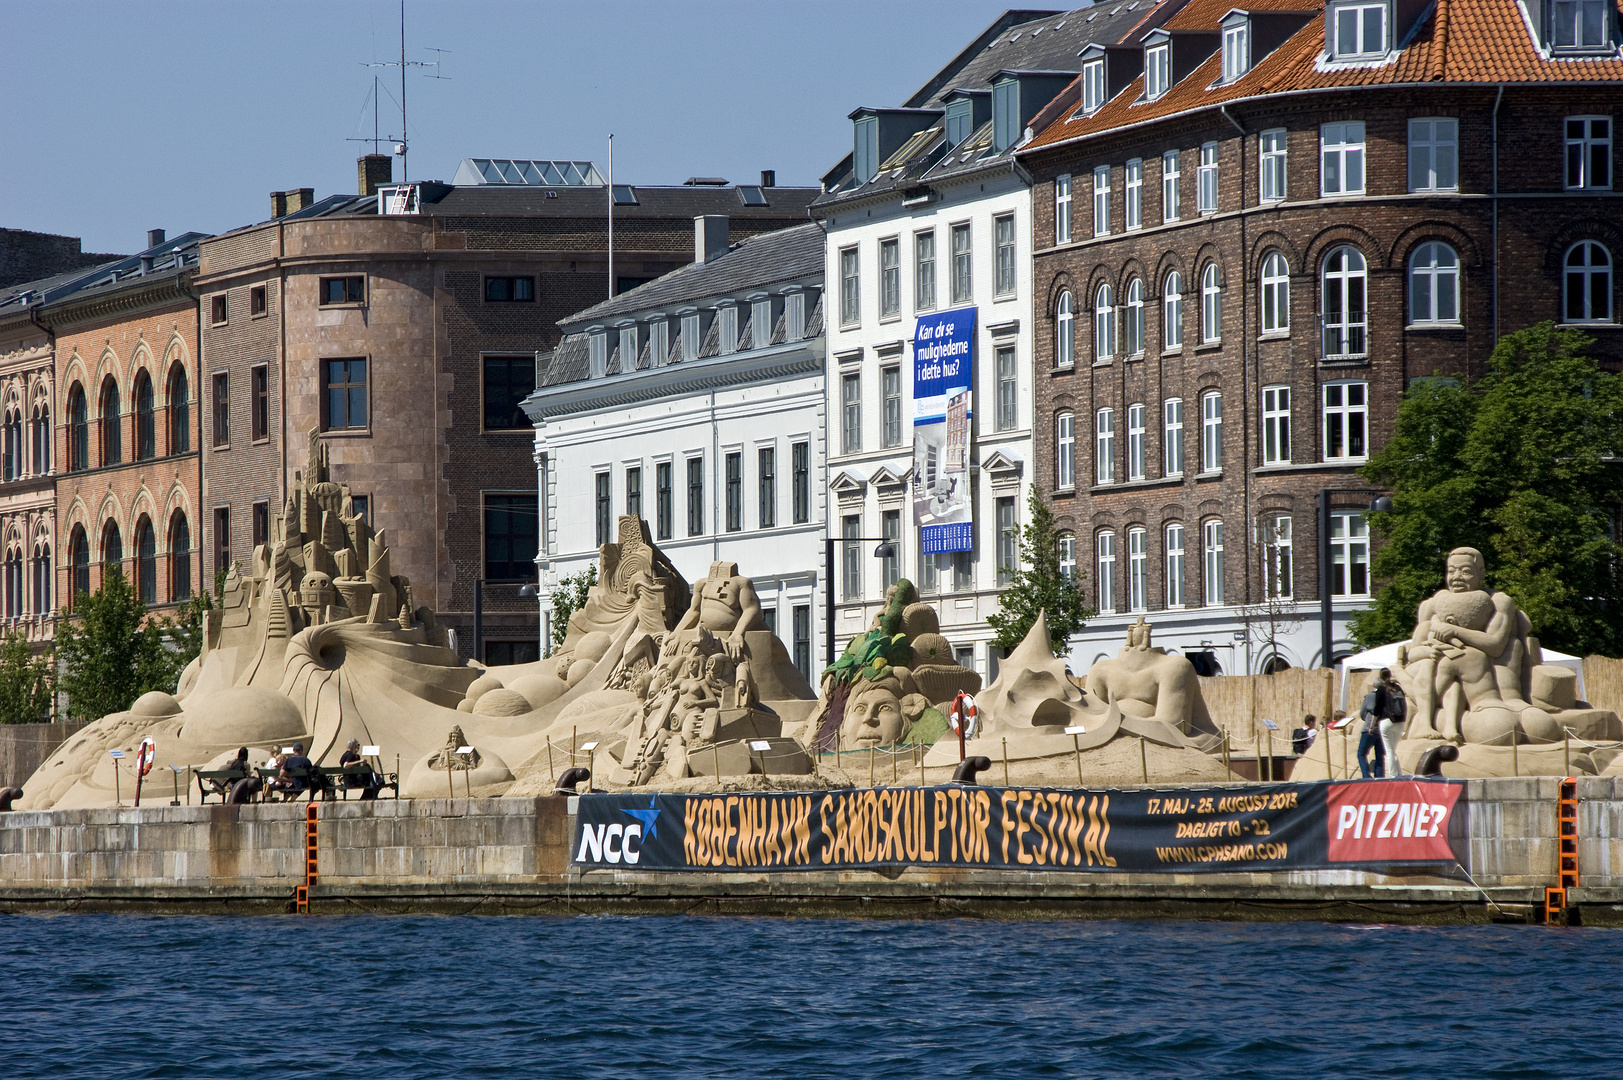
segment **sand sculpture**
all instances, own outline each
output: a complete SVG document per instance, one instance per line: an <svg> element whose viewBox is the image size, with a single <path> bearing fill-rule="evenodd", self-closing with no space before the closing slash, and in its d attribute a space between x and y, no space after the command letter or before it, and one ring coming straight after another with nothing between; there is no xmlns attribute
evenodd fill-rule
<svg viewBox="0 0 1623 1080"><path fill-rule="evenodd" d="M1129 630L1126 646L1114 657L1096 662L1088 673L1084 690L1072 679L1063 661L1052 655L1045 614L1041 614L1024 639L1000 665L998 678L977 697L980 725L975 737L967 741L965 752L992 758L996 778L1005 757L1013 783L1075 783L1079 764L1086 784L1138 783L1147 775L1154 782L1228 780L1231 776L1215 754L1221 749L1221 735L1209 717L1191 662L1151 644L1151 628L1142 617ZM952 765L960 758L956 737L938 742L926 758L926 767Z"/></svg>
<svg viewBox="0 0 1623 1080"><path fill-rule="evenodd" d="M298 475L269 542L256 549L248 573L233 565L226 576L221 607L205 616L202 653L185 671L175 694L147 693L127 712L104 716L65 744L25 784L24 808L107 806L131 787L108 751L130 751L146 736L158 742L157 765L213 767L248 746L256 763L298 740L317 764L333 764L349 738L380 747L377 764L401 775L402 796L550 793L554 776L590 759L595 777L629 784L715 774L807 773L812 766L799 744L781 734L785 723L802 726L816 699L780 641L764 626L752 584L732 563L718 563L692 590L650 540L646 521L622 516L616 542L602 546L599 581L569 621L566 639L556 656L528 665L486 668L459 660L431 609L413 606L411 582L391 572L387 539L355 514L349 488L329 480L326 446L312 433L308 473ZM594 750L571 757L572 749L593 743Z"/></svg>

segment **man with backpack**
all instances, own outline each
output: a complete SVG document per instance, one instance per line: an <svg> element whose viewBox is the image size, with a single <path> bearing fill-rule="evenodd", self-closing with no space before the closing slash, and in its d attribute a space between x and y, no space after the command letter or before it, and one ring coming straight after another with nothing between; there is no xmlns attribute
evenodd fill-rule
<svg viewBox="0 0 1623 1080"><path fill-rule="evenodd" d="M1360 707L1359 715L1362 722L1357 754L1362 778L1383 778L1385 753L1378 728L1379 718L1376 711L1380 702L1380 696L1377 688L1372 688L1365 696Z"/></svg>
<svg viewBox="0 0 1623 1080"><path fill-rule="evenodd" d="M1374 711L1377 718L1379 738L1384 750L1387 778L1400 778L1403 774L1397 757L1397 746L1405 728L1407 708L1404 692L1392 678L1390 669L1384 668L1380 671L1374 692L1377 698Z"/></svg>

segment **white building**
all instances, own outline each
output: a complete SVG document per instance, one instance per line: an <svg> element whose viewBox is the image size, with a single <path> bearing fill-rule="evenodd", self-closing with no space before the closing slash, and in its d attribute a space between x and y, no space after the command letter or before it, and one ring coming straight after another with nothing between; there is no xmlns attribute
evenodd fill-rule
<svg viewBox="0 0 1623 1080"><path fill-rule="evenodd" d="M561 578L583 572L597 560L600 545L614 540L618 515L636 513L648 521L656 543L690 582L706 576L713 560L733 562L754 581L764 615L807 677L815 682L816 636L822 618L819 579L825 518L824 445L823 233L814 223L760 235L728 248L726 217L708 216L695 219L696 262L559 322L565 334L541 387L523 403L535 426L541 514L540 573L544 632L551 638L552 595Z"/></svg>
<svg viewBox="0 0 1623 1080"><path fill-rule="evenodd" d="M835 536L872 538L840 544L835 577L834 653L869 626L893 580L906 576L939 610L942 633L954 644L960 662L992 679L996 666L988 623L1017 558L1015 529L1024 523L1033 461L1033 361L1032 198L1030 178L1012 156L1027 131L1072 101L1055 99L1078 78L1078 54L1094 42L1114 44L1176 4L1156 8L1128 5L1055 14L1008 12L899 108L860 108L853 112L853 152L823 178L825 192L811 207L827 231L826 273L831 295L827 304L830 527ZM974 318L970 487L973 549L951 554L926 554L913 501L914 338L920 324L945 312L971 310ZM876 538L897 540L895 557L875 558Z"/></svg>

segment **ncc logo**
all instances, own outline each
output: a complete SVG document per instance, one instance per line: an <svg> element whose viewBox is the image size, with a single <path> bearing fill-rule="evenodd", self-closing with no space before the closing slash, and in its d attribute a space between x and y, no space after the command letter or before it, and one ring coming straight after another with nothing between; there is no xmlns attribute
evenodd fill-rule
<svg viewBox="0 0 1623 1080"><path fill-rule="evenodd" d="M579 862L637 865L644 842L657 838L657 819L661 812L654 804L654 797L650 796L648 808L624 809L618 811L636 820L632 823L582 823L580 845L574 861Z"/></svg>

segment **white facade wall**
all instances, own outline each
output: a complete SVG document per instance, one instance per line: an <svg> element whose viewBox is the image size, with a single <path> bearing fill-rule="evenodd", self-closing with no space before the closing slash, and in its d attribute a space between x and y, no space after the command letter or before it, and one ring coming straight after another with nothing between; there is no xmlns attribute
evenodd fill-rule
<svg viewBox="0 0 1623 1080"><path fill-rule="evenodd" d="M931 182L939 201L907 209L899 195L832 208L826 219L825 321L828 349L829 530L838 537L844 517L859 516L862 536L880 537L884 511L901 512L900 575L920 585L923 598L937 605L943 633L957 650L973 650L963 661L989 679L996 673L986 616L999 609L996 500L1012 498L1016 524L1024 525L1031 474L1033 410L1031 193L1022 174L1006 162L982 174ZM925 587L920 570L921 550L907 479L912 467L912 346L918 314L976 307L972 444L972 476L976 540L967 587L956 585L949 556L942 556L935 589ZM874 541L860 545L861 596L847 598L836 557L836 654L854 636L866 631L885 599L881 562L872 557ZM973 293L970 302L952 302L951 226L967 222L971 228ZM997 430L995 354L999 347L1014 348L1017 414L1013 427ZM1009 295L997 295L993 221L1004 213L1014 215L1015 289ZM893 236L900 241L900 314L881 319L880 242ZM901 369L903 421L900 446L883 446L882 372L891 366ZM921 310L916 293L915 236L932 228L935 234L936 304ZM842 446L842 376L860 377L862 409L861 450L847 453ZM855 246L860 266L860 318L853 324L841 325L841 252Z"/></svg>
<svg viewBox="0 0 1623 1080"><path fill-rule="evenodd" d="M544 631L550 634L553 592L561 578L583 572L598 559L597 476L609 475L611 539L619 516L628 512L628 473L641 468L641 511L659 548L691 583L708 575L712 561L729 560L754 581L763 609L793 658L796 653L795 608L805 608L802 620L808 635L807 676L814 681L821 655L822 593L818 587L825 516L823 375L821 369L742 383L753 365L785 361L804 369L822 361L822 340L818 338L543 389L535 399L544 417L536 423L536 456L541 468L542 537L539 559ZM727 530L726 460L729 454L741 455L743 516L739 531ZM807 521L795 522L793 447L805 443L809 455ZM775 495L773 525L762 527L761 448L774 450ZM688 518L689 460L703 462L702 525L691 536ZM659 536L657 475L660 464L671 465L670 537Z"/></svg>

